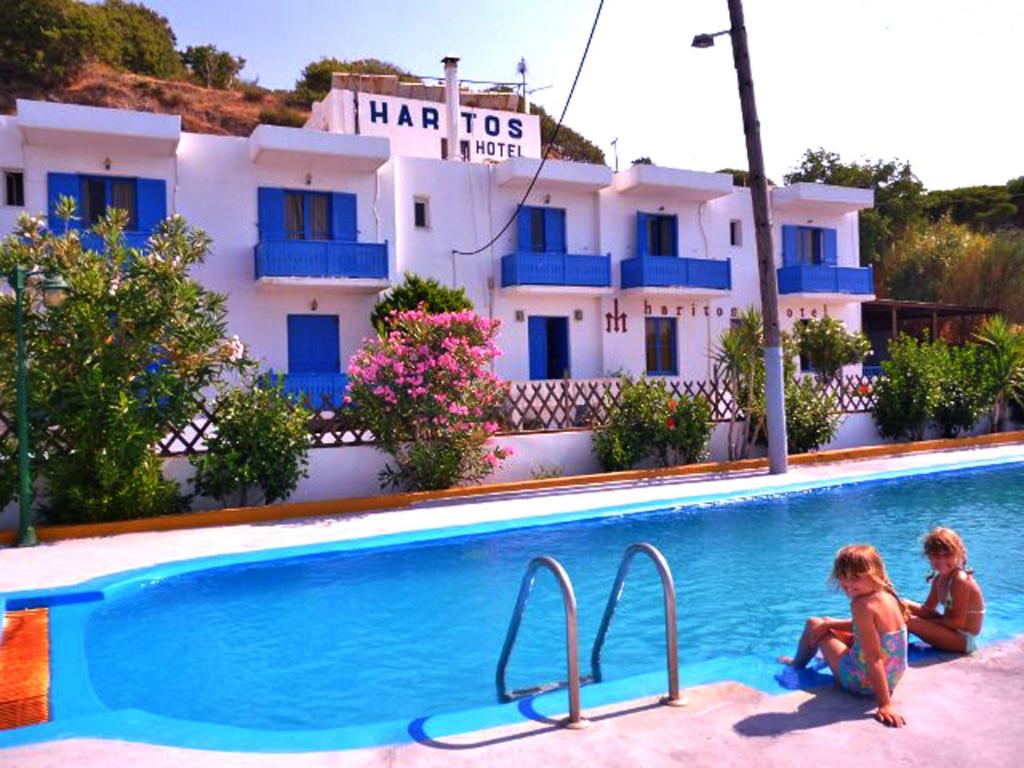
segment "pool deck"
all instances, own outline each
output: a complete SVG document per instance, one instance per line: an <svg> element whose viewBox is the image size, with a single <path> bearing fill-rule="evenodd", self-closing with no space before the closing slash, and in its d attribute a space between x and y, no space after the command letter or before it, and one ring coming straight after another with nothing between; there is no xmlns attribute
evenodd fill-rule
<svg viewBox="0 0 1024 768"><path fill-rule="evenodd" d="M73 739L0 750L0 766L228 766L557 765L561 766L694 765L863 765L865 761L897 765L942 763L997 766L1017 764L1024 751L1024 730L1018 708L1024 700L1024 638L986 648L971 658L934 658L910 671L897 690L896 701L908 719L907 729L888 730L866 716L871 703L828 688L771 697L732 682L687 689L690 704L684 708L659 707L650 699L585 712L595 722L581 733L534 722L445 739L443 743L416 743L387 748L287 755L218 753L94 739ZM794 468L786 476L769 476L763 472L694 477L481 498L350 517L148 533L66 541L29 549L0 550L0 593L69 585L107 574L175 560L309 544L456 525L468 525L620 505L653 505L740 491L767 491L805 483L813 485L839 477L872 477L884 473L1024 459L1024 445L1011 445Z"/></svg>

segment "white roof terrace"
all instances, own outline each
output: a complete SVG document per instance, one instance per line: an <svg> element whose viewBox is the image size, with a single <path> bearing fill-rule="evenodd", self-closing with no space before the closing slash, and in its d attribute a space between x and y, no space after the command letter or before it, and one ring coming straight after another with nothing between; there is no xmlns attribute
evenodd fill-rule
<svg viewBox="0 0 1024 768"><path fill-rule="evenodd" d="M175 154L181 135L181 120L179 115L165 115L115 109L17 99L17 123L26 143L31 146L53 146L80 149L88 146L106 152L116 151L155 156L170 156Z"/></svg>
<svg viewBox="0 0 1024 768"><path fill-rule="evenodd" d="M687 202L704 202L731 194L733 190L733 180L731 174L693 171L645 164L635 164L628 169L615 174L614 189L621 194L647 194L670 198Z"/></svg>
<svg viewBox="0 0 1024 768"><path fill-rule="evenodd" d="M304 161L326 169L354 172L374 172L390 158L390 142L388 138L337 133L307 129L268 125L258 125L247 140L250 158L256 163L291 163Z"/></svg>

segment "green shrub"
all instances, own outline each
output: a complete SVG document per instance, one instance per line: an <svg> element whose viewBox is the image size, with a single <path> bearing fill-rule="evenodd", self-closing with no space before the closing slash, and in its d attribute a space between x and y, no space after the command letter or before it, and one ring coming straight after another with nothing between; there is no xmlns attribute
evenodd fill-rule
<svg viewBox="0 0 1024 768"><path fill-rule="evenodd" d="M290 127L303 127L307 119L306 115L295 110L285 107L276 107L272 108L268 107L260 110L259 117L259 122L263 124Z"/></svg>
<svg viewBox="0 0 1024 768"><path fill-rule="evenodd" d="M332 73L339 72L372 75L397 75L401 80L420 82L413 75L390 63L371 58L351 61L340 60L332 57L324 57L309 64L303 69L300 79L295 83L295 98L308 108L310 102L322 100L331 89Z"/></svg>
<svg viewBox="0 0 1024 768"><path fill-rule="evenodd" d="M937 351L939 370L939 393L932 416L943 437L952 438L961 432L973 429L979 419L991 406L992 398L983 378L981 354L976 346L959 347L949 346Z"/></svg>
<svg viewBox="0 0 1024 768"><path fill-rule="evenodd" d="M109 45L110 34L102 35L94 17L93 8L71 0L3 0L0 4L0 81L30 81L46 87L57 85L73 77L94 50ZM99 46L99 38L105 38L108 42Z"/></svg>
<svg viewBox="0 0 1024 768"><path fill-rule="evenodd" d="M876 402L872 413L881 437L922 439L927 425L934 413L941 394L941 381L943 364L932 343L902 334L889 345L890 359L882 363L883 374L875 383Z"/></svg>
<svg viewBox="0 0 1024 768"><path fill-rule="evenodd" d="M707 459L711 435L714 425L712 421L712 408L706 399L700 396L693 398L684 396L677 400L669 400L669 408L671 415L666 422L669 431L668 442L670 449L674 451L679 463L685 464L696 463Z"/></svg>
<svg viewBox="0 0 1024 768"><path fill-rule="evenodd" d="M815 450L828 443L835 437L843 417L838 413L835 399L821 388L811 376L800 379L792 379L786 384L785 401L788 453L795 454Z"/></svg>
<svg viewBox="0 0 1024 768"><path fill-rule="evenodd" d="M844 366L861 362L871 349L870 342L863 333L848 331L842 322L830 316L826 316L819 319L811 319L797 324L795 328L795 336L800 355L808 361L819 381L827 382L836 378Z"/></svg>
<svg viewBox="0 0 1024 768"><path fill-rule="evenodd" d="M181 62L196 79L206 87L224 90L233 87L237 81L238 73L244 68L246 61L243 57L237 57L226 51L222 51L212 44L197 46L190 46L180 54Z"/></svg>
<svg viewBox="0 0 1024 768"><path fill-rule="evenodd" d="M624 374L620 379L619 398L617 403L609 405L607 423L596 428L593 434L594 451L605 471L619 471L628 469L652 457L659 466L669 466L671 457L682 463L692 463L706 457L712 427L710 407L703 398L673 400L664 381L642 377L636 380Z"/></svg>
<svg viewBox="0 0 1024 768"><path fill-rule="evenodd" d="M113 36L106 53L93 51L109 63L135 73L165 79L182 76L183 67L176 49L176 38L168 20L163 16L140 3L126 2L122 0L106 0L103 4L90 7L98 26L111 32Z"/></svg>
<svg viewBox="0 0 1024 768"><path fill-rule="evenodd" d="M225 507L230 497L236 495L240 506L263 502L268 504L289 498L301 478L307 477L310 411L284 394L282 381L272 382L267 375L242 387L228 390L218 398L214 407L216 434L206 442L206 453L193 455L190 460L195 470L194 486L197 494L215 498ZM260 489L261 500L250 497L252 489Z"/></svg>
<svg viewBox="0 0 1024 768"><path fill-rule="evenodd" d="M457 312L474 308L463 288L448 288L432 278L423 278L411 272L405 272L402 283L395 286L380 300L374 306L371 315L371 322L380 335L385 335L391 329L393 313L415 310L422 306L427 313L434 314L446 312Z"/></svg>
<svg viewBox="0 0 1024 768"><path fill-rule="evenodd" d="M241 370L246 364L240 341L226 338L226 297L206 290L188 276L203 262L211 241L202 232L189 228L181 217L173 217L160 224L145 254L125 248L123 232L128 217L124 211L112 209L95 229L105 243L105 252L84 251L77 231L59 236L45 229L43 218L20 217L12 236L0 243L0 274L7 274L17 265L34 265L48 274L60 274L71 289L62 305L44 311L34 283L26 291L25 333L32 364L29 394L30 446L35 476L43 479L49 496L48 519L58 523L99 522L179 511L184 505L175 484L165 480L154 447L173 427L188 424L196 413L199 393L216 383L225 370ZM0 355L0 403L16 403L14 355ZM14 348L13 297L0 295L0 349ZM42 437L48 434L71 449L64 453L46 452ZM74 215L74 202L62 197L57 206L63 219Z"/></svg>

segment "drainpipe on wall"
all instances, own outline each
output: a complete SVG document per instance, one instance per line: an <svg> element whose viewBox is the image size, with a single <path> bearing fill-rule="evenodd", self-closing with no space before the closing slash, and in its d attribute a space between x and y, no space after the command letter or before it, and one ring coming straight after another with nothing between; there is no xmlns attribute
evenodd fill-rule
<svg viewBox="0 0 1024 768"><path fill-rule="evenodd" d="M447 160L459 160L461 156L459 140L459 122L460 102L458 72L459 57L448 56L442 59L445 71L445 86L447 129Z"/></svg>

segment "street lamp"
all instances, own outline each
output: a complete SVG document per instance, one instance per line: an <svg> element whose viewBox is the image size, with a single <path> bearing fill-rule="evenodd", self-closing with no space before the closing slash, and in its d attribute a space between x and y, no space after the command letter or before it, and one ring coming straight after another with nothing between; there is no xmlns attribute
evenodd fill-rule
<svg viewBox="0 0 1024 768"><path fill-rule="evenodd" d="M43 270L31 270L16 266L7 277L14 292L15 301L16 357L17 429L19 472L19 524L17 546L31 546L37 543L36 533L32 524L31 499L32 485L29 461L28 440L28 385L24 321L24 292L30 278L40 276L44 278L39 284L45 304L49 307L57 306L63 301L69 290L68 285L60 275L47 275Z"/></svg>
<svg viewBox="0 0 1024 768"><path fill-rule="evenodd" d="M707 48L714 45L714 38L724 34L730 34L738 83L749 167L749 182L753 206L762 311L765 341L765 392L767 415L769 465L771 474L784 474L788 468L786 422L784 399L783 363L778 306L778 296L768 204L768 191L753 86L741 0L728 0L731 29L711 34L700 34L694 37L692 47Z"/></svg>

